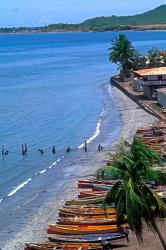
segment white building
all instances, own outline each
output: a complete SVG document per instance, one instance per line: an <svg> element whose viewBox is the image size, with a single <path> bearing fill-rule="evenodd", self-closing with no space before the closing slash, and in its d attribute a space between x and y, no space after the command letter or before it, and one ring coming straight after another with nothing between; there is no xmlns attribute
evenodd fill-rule
<svg viewBox="0 0 166 250"><path fill-rule="evenodd" d="M133 84L134 86L132 87L134 87L141 91L142 88L143 90L145 98L146 97L149 99L156 97L157 93L156 91L157 89L166 87L166 67L160 67L156 68L152 68L139 70L134 72L137 80L134 80Z"/></svg>

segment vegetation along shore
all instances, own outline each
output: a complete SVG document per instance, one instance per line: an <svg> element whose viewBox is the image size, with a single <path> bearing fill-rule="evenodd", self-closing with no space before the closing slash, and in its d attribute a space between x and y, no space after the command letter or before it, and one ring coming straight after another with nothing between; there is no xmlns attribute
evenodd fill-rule
<svg viewBox="0 0 166 250"><path fill-rule="evenodd" d="M144 13L131 16L115 16L115 15L108 17L98 17L86 20L84 22L76 24L69 24L65 23L51 24L46 26L40 27L22 27L14 28L16 27L8 28L0 28L0 33L12 33L45 32L87 32L94 31L98 32L111 31L134 30L138 31L151 30L166 30L166 15L165 17L166 9L166 5L162 5L154 9Z"/></svg>

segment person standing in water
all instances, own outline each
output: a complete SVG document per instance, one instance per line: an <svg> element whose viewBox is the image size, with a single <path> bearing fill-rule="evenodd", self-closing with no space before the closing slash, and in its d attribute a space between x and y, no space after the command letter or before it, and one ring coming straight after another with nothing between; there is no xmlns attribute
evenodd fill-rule
<svg viewBox="0 0 166 250"><path fill-rule="evenodd" d="M2 145L2 155L6 154L5 153L4 147Z"/></svg>
<svg viewBox="0 0 166 250"><path fill-rule="evenodd" d="M41 154L42 156L44 153L43 149L38 149L38 150Z"/></svg>
<svg viewBox="0 0 166 250"><path fill-rule="evenodd" d="M27 144L24 145L25 151L26 154L28 150L27 148Z"/></svg>
<svg viewBox="0 0 166 250"><path fill-rule="evenodd" d="M85 139L85 143L84 148L85 152L87 152L87 141Z"/></svg>
<svg viewBox="0 0 166 250"><path fill-rule="evenodd" d="M54 154L56 153L56 149L55 146L53 146L52 151L53 155Z"/></svg>
<svg viewBox="0 0 166 250"><path fill-rule="evenodd" d="M69 146L66 150L67 154L68 153L72 150L71 149Z"/></svg>

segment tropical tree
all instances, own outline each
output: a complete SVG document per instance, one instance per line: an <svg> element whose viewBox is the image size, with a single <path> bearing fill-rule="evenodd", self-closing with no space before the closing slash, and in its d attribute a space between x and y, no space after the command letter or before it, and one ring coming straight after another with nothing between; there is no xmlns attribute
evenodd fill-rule
<svg viewBox="0 0 166 250"><path fill-rule="evenodd" d="M166 66L166 56L165 52L162 56L163 67L164 66Z"/></svg>
<svg viewBox="0 0 166 250"><path fill-rule="evenodd" d="M132 59L132 66L133 70L137 70L147 67L147 59L146 57L142 55L136 50Z"/></svg>
<svg viewBox="0 0 166 250"><path fill-rule="evenodd" d="M160 50L159 50L156 48L151 48L148 52L147 57L149 64L150 67L158 67L162 65L162 56Z"/></svg>
<svg viewBox="0 0 166 250"><path fill-rule="evenodd" d="M136 235L140 243L142 241L143 225L144 223L151 229L157 233L159 237L164 249L166 249L166 244L159 230L156 222L158 217L162 214L166 213L166 204L153 189L151 189L149 185L149 181L154 181L158 184L166 184L166 174L162 173L161 171L154 168L154 164L159 164L161 160L160 156L155 152L151 149L147 147L138 139L135 137L131 147L131 151L125 151L122 155L118 154L118 157L115 157L112 166L104 168L105 174L108 175L108 174L120 181L114 185L110 192L109 191L107 195L104 204L106 207L109 204L115 203L116 209L117 223L119 226L122 222L122 218L127 218L127 220L131 229Z"/></svg>
<svg viewBox="0 0 166 250"><path fill-rule="evenodd" d="M109 50L109 58L112 63L118 64L119 67L123 75L127 75L129 71L132 67L132 60L135 53L135 50L131 43L125 34L120 34L119 37L117 37L115 41L112 42L111 47Z"/></svg>

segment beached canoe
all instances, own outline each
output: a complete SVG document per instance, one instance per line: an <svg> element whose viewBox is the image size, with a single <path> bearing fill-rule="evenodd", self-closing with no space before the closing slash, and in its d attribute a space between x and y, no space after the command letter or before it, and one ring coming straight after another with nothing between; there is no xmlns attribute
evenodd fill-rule
<svg viewBox="0 0 166 250"><path fill-rule="evenodd" d="M94 183L92 184L97 183L101 183L108 184L113 182L116 181L112 179L110 180L104 180L106 179L102 180L99 180L95 178L94 179L90 179L78 180L78 183Z"/></svg>
<svg viewBox="0 0 166 250"><path fill-rule="evenodd" d="M74 211L78 212L77 211L86 213L90 214L93 213L93 214L95 213L96 214L111 213L112 214L113 212L114 214L116 209L111 207L112 208L108 207L110 208L98 207L78 207L80 208L76 207L77 208L71 207L66 206L62 208L59 208L59 211Z"/></svg>
<svg viewBox="0 0 166 250"><path fill-rule="evenodd" d="M92 191L108 191L112 189L113 185L109 185L99 184L101 185L97 184L93 184L92 187Z"/></svg>
<svg viewBox="0 0 166 250"><path fill-rule="evenodd" d="M102 234L94 235L96 234L88 235L72 235L64 236L60 235L56 235L49 237L48 238L50 242L62 242L83 243L99 243L103 241L119 241L125 239L125 235L122 233L123 234L117 233L114 233L110 234Z"/></svg>
<svg viewBox="0 0 166 250"><path fill-rule="evenodd" d="M40 244L33 243L25 244L25 250L52 250L59 249L68 250L85 249L89 250L92 249L102 249L102 247L101 243L64 243L66 242L60 243L52 242L48 242L46 243L38 243Z"/></svg>
<svg viewBox="0 0 166 250"><path fill-rule="evenodd" d="M44 243L39 243L41 244L33 243L25 243L25 247L24 250L38 250L36 249L43 250L48 250L48 249L52 250L56 249L59 244L51 242L48 242Z"/></svg>
<svg viewBox="0 0 166 250"><path fill-rule="evenodd" d="M91 207L96 208L102 208L103 206L103 204L88 204L86 205L65 205L66 208L93 208ZM107 207L111 207L113 206L109 206Z"/></svg>
<svg viewBox="0 0 166 250"><path fill-rule="evenodd" d="M92 185L95 184L102 184L109 185L113 185L118 181L116 180L111 179L109 180L102 180L92 179L88 179L86 180L82 180L78 181L78 188L92 188Z"/></svg>
<svg viewBox="0 0 166 250"><path fill-rule="evenodd" d="M86 199L76 200L66 201L66 205L80 205L95 204L99 204L103 203L105 197L94 197L96 198Z"/></svg>
<svg viewBox="0 0 166 250"><path fill-rule="evenodd" d="M103 200L105 198L106 194L100 194L97 196L95 195L81 198L78 198L79 201L87 199L86 200L92 199L101 198L103 197Z"/></svg>
<svg viewBox="0 0 166 250"><path fill-rule="evenodd" d="M81 189L88 189L93 188L94 185L102 185L100 186L104 185L108 186L112 186L118 181L114 182L110 183L112 182L109 183L96 183L98 182L94 183L88 183L88 182L86 183L82 182L84 183L80 182L78 184L78 188Z"/></svg>
<svg viewBox="0 0 166 250"><path fill-rule="evenodd" d="M94 215L96 214L92 215L88 216L90 215L83 215L85 214L80 215L72 213L66 213L62 214L64 213L59 213L60 220L61 219L62 219L70 217L74 217L76 216L81 217L85 220L94 219L96 220L101 219L99 220L104 219L112 219L112 214Z"/></svg>
<svg viewBox="0 0 166 250"><path fill-rule="evenodd" d="M107 191L103 190L100 190L96 191L81 191L79 195L78 194L78 198L85 198L95 196L97 197L102 195L106 195L108 191L106 190Z"/></svg>
<svg viewBox="0 0 166 250"><path fill-rule="evenodd" d="M69 213L77 215L85 215L83 216L89 215L87 216L96 215L102 215L111 214L115 214L116 212L115 208L104 208L106 209L102 208L69 208L64 207L59 209L60 213L65 213L69 214Z"/></svg>
<svg viewBox="0 0 166 250"><path fill-rule="evenodd" d="M52 224L48 226L47 233L50 234L59 234L66 235L71 234L75 235L90 234L112 233L119 232L123 232L125 226L121 226L121 228L119 228L115 225L102 225L98 226L80 225L65 225L65 226L54 224L56 225Z"/></svg>
<svg viewBox="0 0 166 250"><path fill-rule="evenodd" d="M58 222L57 223L57 224L64 225L107 225L116 224L116 215L109 215L109 218L96 218L93 216L89 217L83 216L64 217L59 218Z"/></svg>

